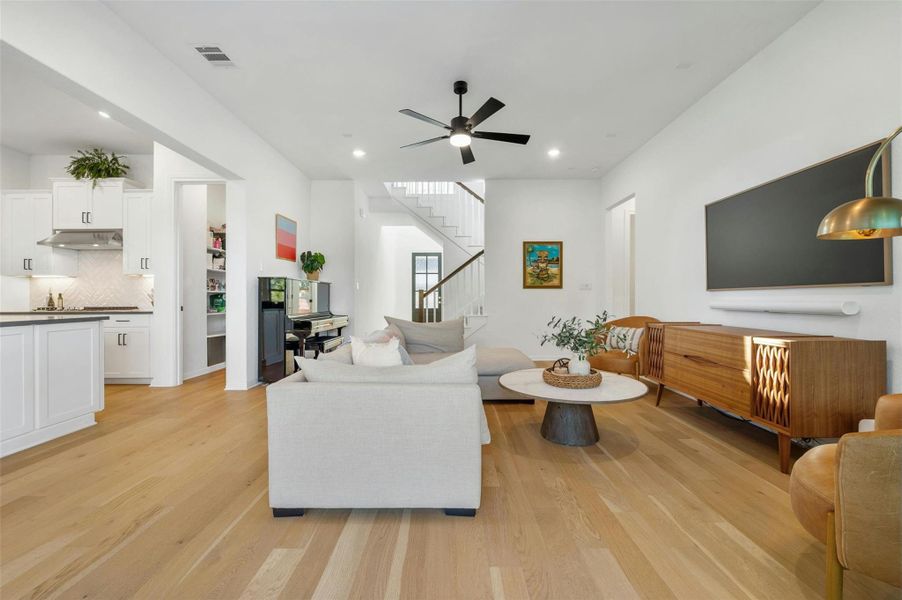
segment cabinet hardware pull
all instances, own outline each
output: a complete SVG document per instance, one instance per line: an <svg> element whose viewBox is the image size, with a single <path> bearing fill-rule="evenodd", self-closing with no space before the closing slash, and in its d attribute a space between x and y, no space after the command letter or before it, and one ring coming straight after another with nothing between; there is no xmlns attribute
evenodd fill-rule
<svg viewBox="0 0 902 600"><path fill-rule="evenodd" d="M91 212L87 212L87 221L89 224L93 222L92 219L92 214Z"/></svg>
<svg viewBox="0 0 902 600"><path fill-rule="evenodd" d="M27 259L23 258L23 270L28 270L27 261Z"/></svg>
<svg viewBox="0 0 902 600"><path fill-rule="evenodd" d="M83 224L86 223L86 214L85 212L81 212L81 221Z"/></svg>
<svg viewBox="0 0 902 600"><path fill-rule="evenodd" d="M146 259L145 257L145 261L146 267L144 267L148 270L150 269L149 264L149 257L147 257Z"/></svg>
<svg viewBox="0 0 902 600"><path fill-rule="evenodd" d="M123 346L127 346L127 333L124 333L122 334L123 338Z"/></svg>
<svg viewBox="0 0 902 600"><path fill-rule="evenodd" d="M29 258L28 261L28 270L33 270L32 260L34 259Z"/></svg>
<svg viewBox="0 0 902 600"><path fill-rule="evenodd" d="M122 344L122 333L118 333L120 334L117 334L117 345L121 346Z"/></svg>
<svg viewBox="0 0 902 600"><path fill-rule="evenodd" d="M719 363L706 358L694 355L685 355L684 353L683 357L691 361L702 364L706 365L715 366L720 366Z"/></svg>

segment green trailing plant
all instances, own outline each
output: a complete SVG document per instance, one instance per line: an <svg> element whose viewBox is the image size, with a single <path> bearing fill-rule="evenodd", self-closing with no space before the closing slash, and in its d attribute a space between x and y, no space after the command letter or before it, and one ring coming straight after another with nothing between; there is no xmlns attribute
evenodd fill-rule
<svg viewBox="0 0 902 600"><path fill-rule="evenodd" d="M304 273L313 273L322 270L327 261L321 252L305 251L300 254L298 260Z"/></svg>
<svg viewBox="0 0 902 600"><path fill-rule="evenodd" d="M593 320L584 320L574 316L566 320L560 317L553 316L546 326L551 330L540 336L540 343L543 347L547 343L551 343L561 350L568 350L577 356L578 360L586 360L587 357L595 355L605 347L611 334L607 310L600 315L596 315ZM617 339L624 343L627 336L621 335Z"/></svg>
<svg viewBox="0 0 902 600"><path fill-rule="evenodd" d="M96 187L98 179L125 177L130 167L121 161L126 157L112 153L107 154L101 148L95 148L88 151L77 150L77 156L71 156L71 161L65 170L77 180L92 179L92 187Z"/></svg>

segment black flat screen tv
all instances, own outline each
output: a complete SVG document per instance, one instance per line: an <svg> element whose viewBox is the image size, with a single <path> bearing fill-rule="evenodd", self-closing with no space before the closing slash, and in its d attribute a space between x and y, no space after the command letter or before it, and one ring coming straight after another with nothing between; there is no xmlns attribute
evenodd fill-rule
<svg viewBox="0 0 902 600"><path fill-rule="evenodd" d="M891 239L821 241L815 236L821 219L835 207L864 196L864 176L869 162L880 142L850 152L710 204L706 206L706 253L708 290L724 290L789 287L891 284ZM889 194L889 153L880 161L875 177L875 194L880 196L885 188Z"/></svg>

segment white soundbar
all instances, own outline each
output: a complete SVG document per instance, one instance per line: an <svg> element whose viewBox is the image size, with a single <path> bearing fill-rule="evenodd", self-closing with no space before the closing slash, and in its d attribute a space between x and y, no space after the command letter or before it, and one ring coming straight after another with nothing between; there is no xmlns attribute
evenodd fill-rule
<svg viewBox="0 0 902 600"><path fill-rule="evenodd" d="M858 302L852 301L824 301L784 302L745 300L729 300L709 303L709 307L713 309L732 311L778 313L820 315L843 316L850 316L859 314L860 306Z"/></svg>

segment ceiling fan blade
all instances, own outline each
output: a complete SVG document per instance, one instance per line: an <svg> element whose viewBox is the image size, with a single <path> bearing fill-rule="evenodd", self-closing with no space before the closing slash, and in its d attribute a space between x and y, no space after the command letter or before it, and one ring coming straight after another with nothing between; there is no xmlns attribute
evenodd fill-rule
<svg viewBox="0 0 902 600"><path fill-rule="evenodd" d="M470 146L464 146L460 148L463 164L467 164L471 163L475 161L474 155Z"/></svg>
<svg viewBox="0 0 902 600"><path fill-rule="evenodd" d="M468 120L467 122L470 127L475 127L505 106L505 104L494 98L490 97Z"/></svg>
<svg viewBox="0 0 902 600"><path fill-rule="evenodd" d="M526 145L530 138L530 135L522 134L487 132L484 131L480 132L471 132L471 137L476 138L505 142Z"/></svg>
<svg viewBox="0 0 902 600"><path fill-rule="evenodd" d="M398 112L406 115L431 124L441 127L450 131L451 127L439 121L410 109L403 109Z"/></svg>
<svg viewBox="0 0 902 600"><path fill-rule="evenodd" d="M446 136L441 136L410 144L399 147L402 148L406 148L420 146L436 142L445 139L447 139L451 136L445 135Z"/></svg>

